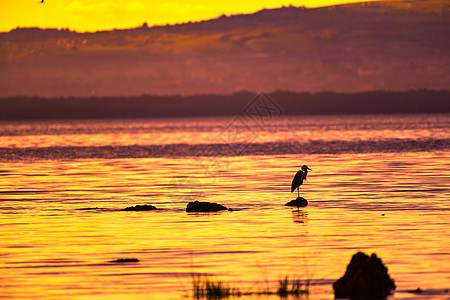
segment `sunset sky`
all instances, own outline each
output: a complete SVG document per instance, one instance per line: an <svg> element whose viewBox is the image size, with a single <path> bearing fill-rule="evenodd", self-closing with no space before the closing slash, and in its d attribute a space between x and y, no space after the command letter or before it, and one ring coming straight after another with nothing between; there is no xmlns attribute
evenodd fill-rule
<svg viewBox="0 0 450 300"><path fill-rule="evenodd" d="M303 0L298 1L284 0L260 0L256 1L224 0L217 1L203 0L188 1L171 0L165 1L143 0L120 1L116 0L46 0L42 5L39 0L13 1L1 0L0 20L0 31L7 31L19 27L68 28L79 31L90 31L137 27L147 22L149 26L179 23L209 19L225 14L250 13L257 11L263 8L273 8L291 5L313 7L323 6L353 2L362 2L357 0L342 1L336 0Z"/></svg>

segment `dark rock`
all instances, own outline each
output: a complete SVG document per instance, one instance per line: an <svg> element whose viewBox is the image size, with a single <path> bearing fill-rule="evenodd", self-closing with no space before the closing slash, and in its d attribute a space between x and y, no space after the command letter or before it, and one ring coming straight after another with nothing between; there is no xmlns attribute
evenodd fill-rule
<svg viewBox="0 0 450 300"><path fill-rule="evenodd" d="M146 211L157 210L157 208L155 206L151 205L135 205L137 206L128 207L123 210L126 211Z"/></svg>
<svg viewBox="0 0 450 300"><path fill-rule="evenodd" d="M90 208L81 208L77 210L97 210L101 209L97 207L92 207Z"/></svg>
<svg viewBox="0 0 450 300"><path fill-rule="evenodd" d="M135 258L121 258L114 260L108 262L115 263L126 263L135 262L139 262L139 259Z"/></svg>
<svg viewBox="0 0 450 300"><path fill-rule="evenodd" d="M424 289L424 290L419 287L420 288L418 288L414 290L409 290L406 292L416 294L421 294L429 296L434 295L445 295L449 293L450 293L450 289L446 288L447 289Z"/></svg>
<svg viewBox="0 0 450 300"><path fill-rule="evenodd" d="M306 207L308 204L308 203L306 199L302 197L298 197L297 199L289 201L289 202L284 205L287 206L302 207Z"/></svg>
<svg viewBox="0 0 450 300"><path fill-rule="evenodd" d="M335 298L365 297L385 299L396 287L393 279L390 278L387 269L374 252L370 257L364 253L358 251L352 258L343 277L337 280L333 285L335 293Z"/></svg>
<svg viewBox="0 0 450 300"><path fill-rule="evenodd" d="M420 294L424 291L421 289L419 288L421 287L418 288L414 290L409 290L408 293Z"/></svg>
<svg viewBox="0 0 450 300"><path fill-rule="evenodd" d="M204 202L194 201L196 202L189 202L186 208L186 212L215 212L223 210L228 210L228 208L222 205L216 203Z"/></svg>

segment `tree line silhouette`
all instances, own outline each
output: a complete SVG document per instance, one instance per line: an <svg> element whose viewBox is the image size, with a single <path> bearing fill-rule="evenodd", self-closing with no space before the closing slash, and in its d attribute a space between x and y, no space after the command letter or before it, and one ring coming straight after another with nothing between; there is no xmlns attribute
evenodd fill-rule
<svg viewBox="0 0 450 300"><path fill-rule="evenodd" d="M0 120L55 119L102 118L135 118L168 117L228 116L242 115L244 109L258 94L245 91L226 95L201 95L183 96L179 95L167 96L145 95L132 97L48 98L19 96L0 99ZM376 91L352 94L346 93L325 92L317 93L300 93L285 91L276 91L270 94L273 100L284 110L285 114L365 114L418 113L450 113L450 91L415 90L406 92Z"/></svg>

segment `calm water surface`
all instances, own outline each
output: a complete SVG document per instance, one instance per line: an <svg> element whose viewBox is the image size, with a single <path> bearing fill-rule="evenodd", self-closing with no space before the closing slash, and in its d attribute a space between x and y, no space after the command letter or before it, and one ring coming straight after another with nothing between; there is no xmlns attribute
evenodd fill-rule
<svg viewBox="0 0 450 300"><path fill-rule="evenodd" d="M356 251L375 252L383 259L398 287L393 299L449 299L449 293L421 296L405 293L411 289L445 289L450 287L450 142L450 115L415 115L410 116L347 116L285 117L254 124L245 119L223 118L206 119L15 122L0 122L0 297L23 299L182 299L190 288L191 272L212 274L242 289L276 288L277 280L287 275L313 279L311 299L333 299L332 282L342 276L351 257ZM291 178L303 163L313 169L300 192L309 202L309 206L297 212L283 205L296 196L289 192ZM186 203L194 200L217 202L236 210L229 212L205 214L189 214L185 212ZM147 212L125 212L120 209L137 204L153 204L162 210ZM134 264L114 264L107 261L123 257L137 257L141 262ZM275 296L251 297L241 299L280 299ZM250 155L248 150L257 151L259 155Z"/></svg>

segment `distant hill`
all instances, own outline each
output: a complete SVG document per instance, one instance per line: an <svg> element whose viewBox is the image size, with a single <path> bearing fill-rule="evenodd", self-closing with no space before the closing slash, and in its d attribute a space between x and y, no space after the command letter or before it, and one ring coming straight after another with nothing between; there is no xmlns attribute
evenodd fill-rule
<svg viewBox="0 0 450 300"><path fill-rule="evenodd" d="M268 116L308 114L384 114L427 113L450 113L450 91L417 90L405 92L394 92L378 91L353 94L326 92L312 94L278 91L271 93L268 98L261 94L242 92L225 95L160 96L142 95L144 96L119 98L115 97L89 98L52 98L14 97L0 99L0 120L60 119L115 118L189 117L210 116L242 116L247 114L256 118L263 115Z"/></svg>
<svg viewBox="0 0 450 300"><path fill-rule="evenodd" d="M212 20L168 26L147 27L90 33L79 33L68 30L29 28L19 28L6 33L0 33L0 97L20 95L52 97L63 96L129 96L147 93L156 95L227 94L242 90L271 92L278 89L305 92L333 91L350 93L374 90L450 89L450 4L444 0L375 2L343 5L309 9L298 7L286 7L261 11L248 15L223 16Z"/></svg>

